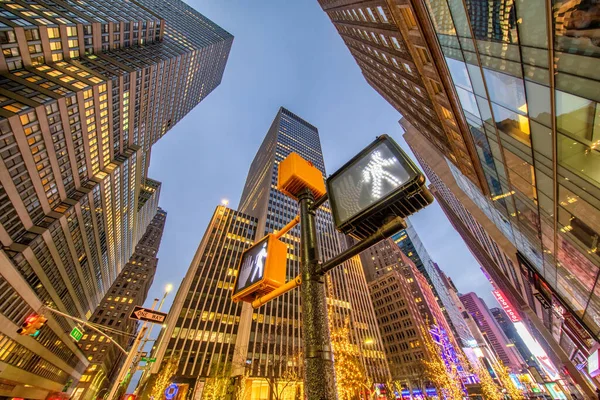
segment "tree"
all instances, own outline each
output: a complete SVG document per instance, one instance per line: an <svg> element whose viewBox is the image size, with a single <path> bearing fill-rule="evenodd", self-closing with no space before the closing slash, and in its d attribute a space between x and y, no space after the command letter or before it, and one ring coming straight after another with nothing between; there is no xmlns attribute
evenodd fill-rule
<svg viewBox="0 0 600 400"><path fill-rule="evenodd" d="M334 366L336 377L338 400L352 400L362 389L366 387L370 390L368 386L366 375L359 356L358 346L354 345L350 340L350 331L347 323L342 327L337 327L332 329L331 334L331 339L334 356Z"/></svg>
<svg viewBox="0 0 600 400"><path fill-rule="evenodd" d="M208 400L219 400L224 399L232 383L231 380L231 363L227 362L216 361L211 366L209 375L206 380L203 391L202 398Z"/></svg>
<svg viewBox="0 0 600 400"><path fill-rule="evenodd" d="M476 375L478 376L481 387L483 398L486 400L502 400L503 396L500 390L500 388L495 382L486 368L481 364L475 368Z"/></svg>
<svg viewBox="0 0 600 400"><path fill-rule="evenodd" d="M461 381L457 367L454 363L447 365L442 356L440 347L434 342L432 337L425 328L421 327L422 334L426 356L422 362L424 366L426 377L432 382L441 398L452 399L461 399L464 395L462 388Z"/></svg>
<svg viewBox="0 0 600 400"><path fill-rule="evenodd" d="M500 382L512 400L524 400L525 397L522 391L518 389L514 382L509 375L509 371L506 366L499 362L498 362L493 365L493 367Z"/></svg>
<svg viewBox="0 0 600 400"><path fill-rule="evenodd" d="M157 375L156 379L152 388L150 396L155 400L159 400L164 398L164 393L167 388L171 383L171 379L175 374L178 368L179 356L180 355L174 354L163 363Z"/></svg>
<svg viewBox="0 0 600 400"><path fill-rule="evenodd" d="M299 385L302 378L299 367L302 363L303 357L301 353L298 354L289 358L285 357L280 358L279 363L272 368L270 368L271 372L266 378L270 390L271 398L275 400L282 400L295 399Z"/></svg>

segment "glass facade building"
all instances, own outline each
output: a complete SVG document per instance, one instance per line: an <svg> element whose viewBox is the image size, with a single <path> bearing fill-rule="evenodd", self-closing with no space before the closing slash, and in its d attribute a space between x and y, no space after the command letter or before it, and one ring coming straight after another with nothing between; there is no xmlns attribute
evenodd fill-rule
<svg viewBox="0 0 600 400"><path fill-rule="evenodd" d="M67 335L74 323L52 314L38 339L25 336L14 337L14 333L27 315L45 305L84 319L89 319L131 256L157 210L160 185L147 176L152 145L220 83L233 37L180 0L98 1L5 1L0 4L0 234L2 265L1 280L21 296L0 298L0 312L6 320L2 325L1 358L9 366L1 372L0 396L42 398L50 392L61 392L66 385L71 390L84 372L88 360ZM11 349L23 346L23 356Z"/></svg>
<svg viewBox="0 0 600 400"><path fill-rule="evenodd" d="M517 267L524 272L528 285L535 294L529 304L534 308L554 309L553 303L566 312L551 313L551 326L567 324L579 331L577 345L584 354L600 335L599 259L597 250L599 205L597 104L599 89L598 5L594 2L575 0L505 0L345 1L321 0L322 5L353 54L369 83L403 114L405 121L446 158L477 193L474 197L483 196L493 216L492 220L519 253ZM398 31L414 65L403 71L396 68L400 54L390 51L380 33L396 35ZM446 151L446 142L434 125L438 120L452 142L464 143L474 172L465 172L465 163L457 154ZM427 124L414 111L426 116L433 110L437 117ZM411 81L406 74L419 76ZM410 82L404 87L402 77Z"/></svg>

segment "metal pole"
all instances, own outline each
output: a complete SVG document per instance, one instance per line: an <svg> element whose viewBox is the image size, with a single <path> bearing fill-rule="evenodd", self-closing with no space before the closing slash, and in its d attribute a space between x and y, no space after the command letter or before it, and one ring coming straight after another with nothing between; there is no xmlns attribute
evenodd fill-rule
<svg viewBox="0 0 600 400"><path fill-rule="evenodd" d="M134 372L141 360L141 355L149 340L154 324L149 328L141 346L140 347L138 352L138 356L135 361L133 368ZM144 368L134 391L134 394L138 395L138 390L141 386L141 383L145 380L146 374L149 368ZM157 311L161 311L162 307L167 296L170 290L166 290L159 304ZM149 367L149 363L148 361L146 367ZM152 355L152 351L147 354Z"/></svg>
<svg viewBox="0 0 600 400"><path fill-rule="evenodd" d="M301 294L303 329L304 341L305 373L304 382L306 398L310 400L337 400L335 376L329 328L327 314L325 282L324 277L317 273L319 265L319 257L315 219L316 211L311 209L314 199L312 192L305 188L299 196L301 235L301 257L300 270L302 279Z"/></svg>
<svg viewBox="0 0 600 400"><path fill-rule="evenodd" d="M112 385L109 393L106 400L112 400L114 397L120 385L131 365L133 360L137 355L137 350L141 340L143 337L146 331L147 322L145 320L133 344L128 353L128 355L115 380ZM154 299L151 309L154 310L155 307L159 299Z"/></svg>

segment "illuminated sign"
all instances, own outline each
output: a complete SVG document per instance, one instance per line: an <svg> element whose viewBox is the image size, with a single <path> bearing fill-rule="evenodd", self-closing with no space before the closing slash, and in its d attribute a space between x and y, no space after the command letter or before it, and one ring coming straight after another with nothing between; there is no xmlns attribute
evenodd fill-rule
<svg viewBox="0 0 600 400"><path fill-rule="evenodd" d="M241 301L252 302L256 297L267 293L284 284L285 280L287 249L286 245L271 234L269 234L245 251L242 255L238 270L237 276L232 297L233 301Z"/></svg>
<svg viewBox="0 0 600 400"><path fill-rule="evenodd" d="M556 380L560 378L558 371L549 358L547 354L539 344L533 337L529 332L523 322L518 322L513 324L517 332L530 351L536 358L538 362L547 374L552 380Z"/></svg>
<svg viewBox="0 0 600 400"><path fill-rule="evenodd" d="M167 400L171 400L177 395L178 391L178 385L174 383L173 383L167 387L164 393Z"/></svg>
<svg viewBox="0 0 600 400"><path fill-rule="evenodd" d="M386 135L382 135L335 173L327 181L327 190L336 228L359 239L367 236L377 230L386 216L399 216L404 218L431 203L433 199L430 193L424 188L425 180L423 175L395 142Z"/></svg>
<svg viewBox="0 0 600 400"><path fill-rule="evenodd" d="M501 291L497 290L492 291L492 292L494 296L503 309L506 313L511 321L511 322L515 323L521 321L521 319L511 305L505 298Z"/></svg>
<svg viewBox="0 0 600 400"><path fill-rule="evenodd" d="M567 397L558 384L554 382L550 382L548 383L544 383L544 386L547 388L553 399L565 400L568 398Z"/></svg>
<svg viewBox="0 0 600 400"><path fill-rule="evenodd" d="M589 357L587 366L589 375L592 377L594 377L600 374L600 355L599 350L595 350Z"/></svg>

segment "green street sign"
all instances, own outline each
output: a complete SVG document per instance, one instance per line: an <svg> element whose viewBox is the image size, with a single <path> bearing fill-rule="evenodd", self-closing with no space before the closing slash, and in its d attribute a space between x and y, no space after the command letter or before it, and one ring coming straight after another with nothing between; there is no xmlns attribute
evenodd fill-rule
<svg viewBox="0 0 600 400"><path fill-rule="evenodd" d="M70 335L76 342L80 341L83 336L83 332L79 329L80 328L74 327L70 333Z"/></svg>
<svg viewBox="0 0 600 400"><path fill-rule="evenodd" d="M156 358L141 357L141 359L139 360L150 363L152 362L155 362L156 360Z"/></svg>

